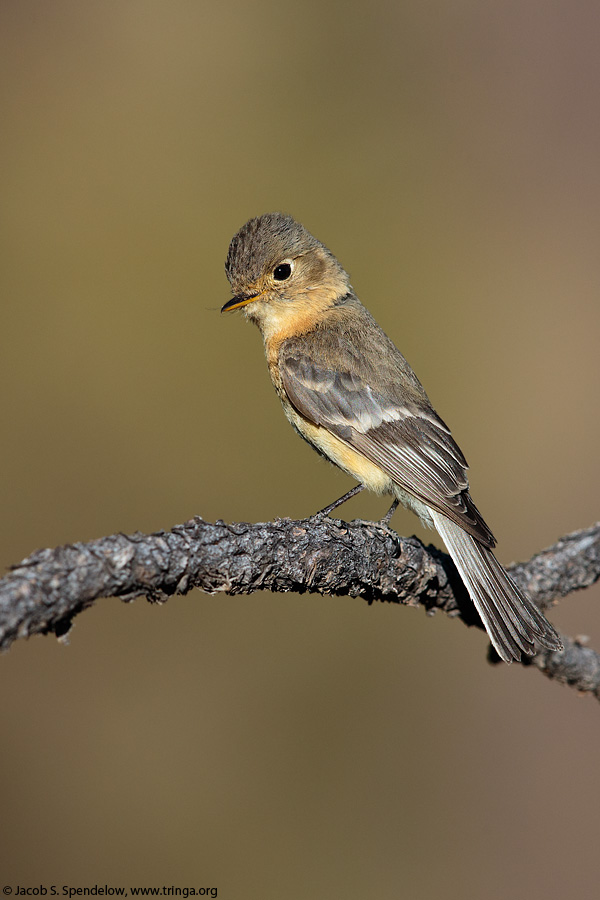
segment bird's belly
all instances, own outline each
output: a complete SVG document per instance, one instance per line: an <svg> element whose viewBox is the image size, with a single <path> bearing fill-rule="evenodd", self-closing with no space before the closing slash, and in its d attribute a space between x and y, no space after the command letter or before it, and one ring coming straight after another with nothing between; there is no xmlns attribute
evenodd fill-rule
<svg viewBox="0 0 600 900"><path fill-rule="evenodd" d="M309 422L303 418L289 404L283 404L287 416L298 432L322 454L373 492L380 494L393 492L392 480L381 468L347 445L325 428Z"/></svg>

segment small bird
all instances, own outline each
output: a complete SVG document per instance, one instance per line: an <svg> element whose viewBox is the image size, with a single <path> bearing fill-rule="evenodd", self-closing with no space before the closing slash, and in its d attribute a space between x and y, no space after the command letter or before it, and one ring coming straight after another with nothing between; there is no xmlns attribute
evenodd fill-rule
<svg viewBox="0 0 600 900"><path fill-rule="evenodd" d="M470 497L467 475L467 462L406 360L356 296L346 273L333 254L292 217L279 213L269 213L249 220L231 240L225 267L234 296L222 306L222 312L241 308L262 332L269 371L287 418L302 437L320 453L356 479L360 484L324 510L325 514L362 489L396 496L389 515L400 502L415 512L426 526L438 529L499 656L508 663L536 653L535 643L552 650L562 649L561 640L551 624L509 576L492 552L496 540Z"/></svg>

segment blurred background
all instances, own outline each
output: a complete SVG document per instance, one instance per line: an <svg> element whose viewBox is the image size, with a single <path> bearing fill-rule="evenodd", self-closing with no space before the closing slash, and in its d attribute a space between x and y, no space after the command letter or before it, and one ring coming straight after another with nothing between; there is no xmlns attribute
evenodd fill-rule
<svg viewBox="0 0 600 900"><path fill-rule="evenodd" d="M361 298L406 355L469 459L474 497L497 535L501 560L526 559L564 534L598 520L600 220L600 13L597 3L541 2L254 2L8 0L0 5L1 141L1 562L4 568L38 548L115 533L169 528L196 514L231 521L307 516L352 487L352 481L319 459L287 426L268 377L259 334L238 315L219 316L229 291L222 267L230 238L249 217L276 209L294 214L340 258ZM160 607L106 599L77 619L67 647L48 637L18 643L0 661L0 868L6 885L215 887L222 898L465 898L597 896L598 714L597 704L518 666L488 666L485 637L441 616L353 599L299 595L205 596L195 592ZM570 596L549 615L566 634L587 634L600 649L599 591ZM360 495L340 511L344 517L380 518L387 501ZM433 540L407 512L391 522L399 532Z"/></svg>

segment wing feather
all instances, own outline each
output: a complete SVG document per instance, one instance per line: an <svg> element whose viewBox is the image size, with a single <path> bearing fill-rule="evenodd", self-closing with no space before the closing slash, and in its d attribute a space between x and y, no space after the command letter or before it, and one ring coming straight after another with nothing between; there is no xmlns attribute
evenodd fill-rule
<svg viewBox="0 0 600 900"><path fill-rule="evenodd" d="M495 546L494 538L468 493L467 462L446 425L430 406L424 393L422 397L408 391L406 398L389 395L367 383L356 370L356 360L349 354L342 361L338 350L335 369L317 361L293 341L287 347L284 343L280 352L280 374L287 396L299 414L314 424L324 427L345 443L382 468L401 489L450 518L488 547Z"/></svg>

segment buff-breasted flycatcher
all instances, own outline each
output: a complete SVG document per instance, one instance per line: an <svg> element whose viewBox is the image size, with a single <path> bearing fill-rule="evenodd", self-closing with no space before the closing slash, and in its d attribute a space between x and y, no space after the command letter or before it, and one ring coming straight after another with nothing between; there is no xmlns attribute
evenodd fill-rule
<svg viewBox="0 0 600 900"><path fill-rule="evenodd" d="M249 220L231 240L225 270L234 294L221 311L243 308L246 317L257 324L263 336L270 375L288 418L297 431L317 450L372 491L391 494L417 514L425 525L436 528L450 553L497 652L507 662L535 653L535 643L552 650L563 647L554 628L507 574L492 552L496 540L469 495L466 460L406 360L356 297L347 274L330 251L289 215L271 213Z"/></svg>

